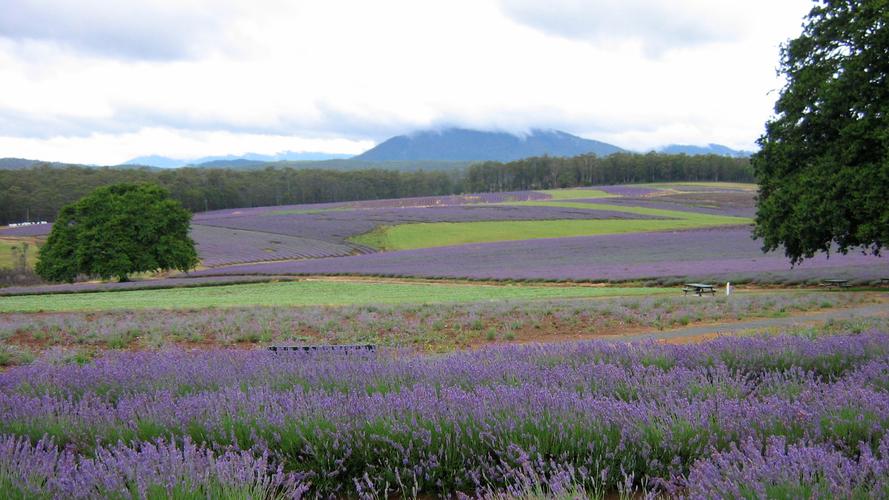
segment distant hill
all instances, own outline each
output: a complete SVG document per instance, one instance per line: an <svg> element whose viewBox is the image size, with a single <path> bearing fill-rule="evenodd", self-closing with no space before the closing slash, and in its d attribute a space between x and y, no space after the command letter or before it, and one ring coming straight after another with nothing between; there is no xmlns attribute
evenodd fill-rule
<svg viewBox="0 0 889 500"><path fill-rule="evenodd" d="M591 153L601 156L606 156L623 150L616 146L602 142L582 138L560 131L533 130L529 135L521 136L503 132L490 132L457 128L450 128L438 131L423 131L412 134L393 137L353 158L357 160L376 161L447 160L452 161L492 160L499 161L509 161L536 156L549 156L568 157Z"/></svg>
<svg viewBox="0 0 889 500"><path fill-rule="evenodd" d="M706 146L684 145L668 145L658 150L658 152L668 154L684 154L692 156L713 154L723 156L739 158L748 157L754 153L750 151L736 150L723 145L710 143Z"/></svg>
<svg viewBox="0 0 889 500"><path fill-rule="evenodd" d="M16 158L0 158L0 170L23 170L38 167L63 168L75 167L82 168L102 168L125 169L144 169L153 170L158 167L142 165L92 165L35 160Z"/></svg>
<svg viewBox="0 0 889 500"><path fill-rule="evenodd" d="M174 168L186 166L198 166L216 168L241 168L246 166L283 161L318 161L348 158L352 155L314 152L297 152L288 151L272 155L266 155L254 153L249 153L242 155L211 156L188 160L171 158L157 155L141 156L127 161L124 165L140 165L164 168Z"/></svg>
<svg viewBox="0 0 889 500"><path fill-rule="evenodd" d="M270 162L266 161L242 160L225 160L205 162L198 165L188 165L187 168L214 168L238 170L254 170L270 168L317 169L329 170L348 171L370 169L378 169L398 171L416 171L420 170L433 171L451 171L467 166L472 162L462 161L432 161L428 160L412 161L368 161L349 158L344 159L281 161Z"/></svg>
<svg viewBox="0 0 889 500"><path fill-rule="evenodd" d="M347 171L371 169L377 169L399 171L441 171L448 172L455 171L467 166L472 162L462 161L372 161L356 160L349 158L340 159L312 160L259 161L243 159L207 161L198 165L185 165L190 168L210 168L240 170L253 170L269 168L317 169ZM161 167L135 163L107 166L73 164L14 158L0 158L0 170L23 170L41 166L56 168L74 167L87 168L107 168L129 170L139 169L152 171L178 167Z"/></svg>
<svg viewBox="0 0 889 500"><path fill-rule="evenodd" d="M64 166L64 164L51 162L46 162L37 160L33 160L18 158L0 158L0 170L15 170L31 168L38 165L45 164L52 166Z"/></svg>
<svg viewBox="0 0 889 500"><path fill-rule="evenodd" d="M476 161L492 160L506 162L534 156L569 157L591 153L602 156L626 151L616 146L598 141L586 139L559 131L533 130L529 135L519 136L501 132L488 132L466 129L452 128L439 131L426 131L393 137L360 155L349 158L348 155L312 152L286 152L275 155L247 154L240 156L211 156L190 160L182 160L156 155L137 157L123 164L109 167L119 169L153 169L188 167L248 170L268 168L325 169L346 171L372 168L403 171L451 171L463 168ZM701 155L712 154L737 158L749 157L753 152L735 150L719 144L710 144L706 146L684 145L670 145L659 149L658 153L671 154ZM0 158L0 170L18 170L41 166L57 168L70 167L101 167L96 165L84 165L17 158Z"/></svg>

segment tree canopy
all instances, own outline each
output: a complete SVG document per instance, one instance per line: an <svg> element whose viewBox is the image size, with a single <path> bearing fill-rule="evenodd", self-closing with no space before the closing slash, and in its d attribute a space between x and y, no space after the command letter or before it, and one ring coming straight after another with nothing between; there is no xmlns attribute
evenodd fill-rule
<svg viewBox="0 0 889 500"><path fill-rule="evenodd" d="M74 281L78 275L96 276L105 279L116 277L124 282L131 273L174 269L187 271L198 263L194 242L188 237L191 215L161 187L150 184L116 184L99 188L80 200L61 209L46 243L41 249L35 270L43 278L50 281Z"/></svg>
<svg viewBox="0 0 889 500"><path fill-rule="evenodd" d="M889 83L889 0L821 0L805 18L802 35L782 46L779 71L788 81L777 99L774 118L766 123L766 131L758 141L762 149L753 158L754 171L760 187L754 235L763 239L764 251L784 246L786 254L794 264L819 252L830 252L835 248L844 253L856 247L877 254L889 240Z"/></svg>

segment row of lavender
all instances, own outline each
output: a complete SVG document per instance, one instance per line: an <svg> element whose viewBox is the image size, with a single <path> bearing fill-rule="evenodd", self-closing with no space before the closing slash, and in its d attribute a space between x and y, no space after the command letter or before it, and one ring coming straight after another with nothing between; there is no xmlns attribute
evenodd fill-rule
<svg viewBox="0 0 889 500"><path fill-rule="evenodd" d="M145 497L145 492L205 495L252 492L262 497L416 495L633 491L638 488L703 498L748 497L884 497L889 486L889 333L871 332L813 339L785 336L722 339L696 346L586 343L495 348L432 358L385 351L357 354L234 351L114 353L87 365L56 364L51 358L0 374L0 479L2 486L25 497Z"/></svg>
<svg viewBox="0 0 889 500"><path fill-rule="evenodd" d="M347 256L371 251L370 249L359 245L326 241L303 237L198 225L192 225L190 236L196 241L196 248L201 258L202 265L209 267L264 261L289 260Z"/></svg>

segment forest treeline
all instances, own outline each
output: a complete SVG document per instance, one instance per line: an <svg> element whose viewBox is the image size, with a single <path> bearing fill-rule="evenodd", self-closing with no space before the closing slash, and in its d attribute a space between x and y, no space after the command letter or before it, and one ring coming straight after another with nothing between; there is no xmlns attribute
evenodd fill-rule
<svg viewBox="0 0 889 500"><path fill-rule="evenodd" d="M754 182L753 171L747 158L736 158L713 155L690 156L686 155L617 153L604 157L584 155L569 158L545 157L528 158L507 163L488 162L472 165L467 172L463 187L469 191L508 191L546 189L583 186L640 183L650 182L705 181Z"/></svg>
<svg viewBox="0 0 889 500"><path fill-rule="evenodd" d="M0 170L0 225L24 221L53 220L61 207L84 196L99 186L123 182L154 182L169 190L172 196L193 212L227 208L346 201L483 192L554 188L623 183L679 181L753 181L752 171L747 159L709 156L649 154L616 154L602 158L586 155L570 158L545 157L525 159L507 163L485 162L454 171L401 171L378 169L346 171L284 168L267 168L259 170L184 168L166 170L101 168L72 166L62 168L44 165L18 170Z"/></svg>

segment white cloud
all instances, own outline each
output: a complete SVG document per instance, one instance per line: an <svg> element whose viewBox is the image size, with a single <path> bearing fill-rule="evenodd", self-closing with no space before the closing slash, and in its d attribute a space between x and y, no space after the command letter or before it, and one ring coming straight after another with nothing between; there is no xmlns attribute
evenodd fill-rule
<svg viewBox="0 0 889 500"><path fill-rule="evenodd" d="M617 47L623 44L636 44L651 54L660 54L666 51L696 46L707 43L738 40L748 28L744 23L751 20L751 5L745 2L731 2L708 0L685 0L681 2L666 2L655 0L549 0L545 2L530 0L502 0L503 11L509 16L519 22L553 35Z"/></svg>
<svg viewBox="0 0 889 500"><path fill-rule="evenodd" d="M225 32L241 12L237 3L226 0L158 0L124 1L86 0L5 0L0 21L0 37L18 41L48 41L67 48L120 58L157 60L176 59L195 56L226 41Z"/></svg>
<svg viewBox="0 0 889 500"><path fill-rule="evenodd" d="M526 17L537 8L528 2L487 0L432 3L405 0L302 2L266 1L221 3L217 12L204 0L171 3L136 1L97 15L98 3L86 2L87 14L74 12L75 21L49 15L46 4L67 13L62 3L40 3L44 27L7 28L24 14L0 13L0 155L114 164L145 153L189 157L238 153L235 149L263 153L301 149L293 144L342 138L345 142L324 142L328 152L357 152L349 148L424 127L450 125L517 131L538 127L555 128L641 150L670 142L697 143L719 142L749 150L770 113L775 96L767 93L782 86L775 74L779 43L798 34L801 19L811 4L805 0L732 2L672 1L669 13L656 2L544 2L550 16L540 22ZM655 43L661 48L654 58L645 45ZM121 49L106 50L117 39Z"/></svg>
<svg viewBox="0 0 889 500"><path fill-rule="evenodd" d="M350 154L357 154L374 146L372 141L359 141L344 139L307 139L289 136L234 133L223 131L195 131L160 128L145 128L132 133L112 134L95 133L82 137L54 137L46 139L0 137L0 151L20 151L15 156L53 161L105 165L118 164L138 156L145 156L158 153L159 147L163 148L162 154L171 158L186 159L215 155L222 151L228 154L239 155L255 152L270 154L288 151L301 152L323 152L334 151Z"/></svg>

